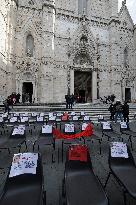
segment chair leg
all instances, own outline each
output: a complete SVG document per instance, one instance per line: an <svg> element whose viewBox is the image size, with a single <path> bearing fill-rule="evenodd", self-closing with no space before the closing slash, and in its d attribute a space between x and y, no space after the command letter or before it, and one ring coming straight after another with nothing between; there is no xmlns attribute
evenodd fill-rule
<svg viewBox="0 0 136 205"><path fill-rule="evenodd" d="M63 162L63 152L64 146L64 142L62 140L62 164Z"/></svg>
<svg viewBox="0 0 136 205"><path fill-rule="evenodd" d="M127 205L126 192L127 191L123 191L124 204L125 205Z"/></svg>
<svg viewBox="0 0 136 205"><path fill-rule="evenodd" d="M105 189L107 185L107 184L111 174L112 174L110 171L109 173L106 180L104 187Z"/></svg>
<svg viewBox="0 0 136 205"><path fill-rule="evenodd" d="M130 134L129 139L130 143L132 151L133 151L132 138L131 139L132 136Z"/></svg>
<svg viewBox="0 0 136 205"><path fill-rule="evenodd" d="M101 139L98 140L99 142L100 154L101 156Z"/></svg>

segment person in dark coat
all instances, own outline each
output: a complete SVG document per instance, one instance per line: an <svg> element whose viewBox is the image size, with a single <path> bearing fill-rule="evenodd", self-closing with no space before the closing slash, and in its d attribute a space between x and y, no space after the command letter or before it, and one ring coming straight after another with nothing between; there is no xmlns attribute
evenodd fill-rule
<svg viewBox="0 0 136 205"><path fill-rule="evenodd" d="M3 102L5 110L4 112L6 113L7 111L9 115L9 110L10 110L9 108L9 104L7 99Z"/></svg>
<svg viewBox="0 0 136 205"><path fill-rule="evenodd" d="M66 110L68 107L68 95L65 95L66 105Z"/></svg>
<svg viewBox="0 0 136 205"><path fill-rule="evenodd" d="M110 120L114 120L115 110L115 106L112 102L108 110L110 111L111 117L110 115Z"/></svg>
<svg viewBox="0 0 136 205"><path fill-rule="evenodd" d="M124 122L126 122L126 119L128 123L129 121L129 106L126 101L123 106L123 112Z"/></svg>
<svg viewBox="0 0 136 205"><path fill-rule="evenodd" d="M122 117L123 112L123 108L121 103L120 100L117 100L115 106L115 122L117 122L117 118L119 117L122 123L123 119L123 115Z"/></svg>

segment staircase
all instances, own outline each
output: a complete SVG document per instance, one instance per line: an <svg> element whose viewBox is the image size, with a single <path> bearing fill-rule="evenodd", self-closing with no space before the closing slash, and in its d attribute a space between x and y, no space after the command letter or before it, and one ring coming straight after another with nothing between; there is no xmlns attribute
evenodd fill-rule
<svg viewBox="0 0 136 205"><path fill-rule="evenodd" d="M91 120L93 121L97 121L98 119L98 115L103 115L105 120L109 120L110 118L110 112L108 111L109 105L97 104L86 103L84 104L75 104L73 107L73 109L66 109L66 108L65 104L47 105L48 104L42 105L29 105L31 104L25 105L17 105L13 106L13 109L11 109L11 112L62 112L66 111L70 112L73 111L77 113L78 114L82 111L83 111L88 115L89 115ZM130 104L130 112L129 116L130 120L134 120L134 115L136 112L136 104ZM3 107L0 107L0 112L2 113L4 109Z"/></svg>

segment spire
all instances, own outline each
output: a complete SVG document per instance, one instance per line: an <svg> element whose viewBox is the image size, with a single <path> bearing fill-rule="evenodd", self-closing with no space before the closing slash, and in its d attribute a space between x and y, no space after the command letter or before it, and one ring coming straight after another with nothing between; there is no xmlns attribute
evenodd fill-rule
<svg viewBox="0 0 136 205"><path fill-rule="evenodd" d="M126 0L125 0L123 1L122 2L122 6L126 5Z"/></svg>

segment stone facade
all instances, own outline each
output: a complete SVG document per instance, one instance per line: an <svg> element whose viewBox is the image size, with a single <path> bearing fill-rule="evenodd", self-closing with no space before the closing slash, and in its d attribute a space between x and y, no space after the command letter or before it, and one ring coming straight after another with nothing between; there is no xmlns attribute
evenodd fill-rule
<svg viewBox="0 0 136 205"><path fill-rule="evenodd" d="M69 92L78 95L84 95L86 102L94 101L100 98L114 93L118 99L124 100L129 96L133 102L136 98L136 27L133 22L126 6L126 1L122 1L122 7L118 13L118 0L22 0L0 0L0 26L1 30L0 41L0 95L5 97L14 92L20 93L22 99L22 94L31 91L34 102L47 103L60 103L65 101L65 95ZM32 90L28 87L32 84Z"/></svg>

